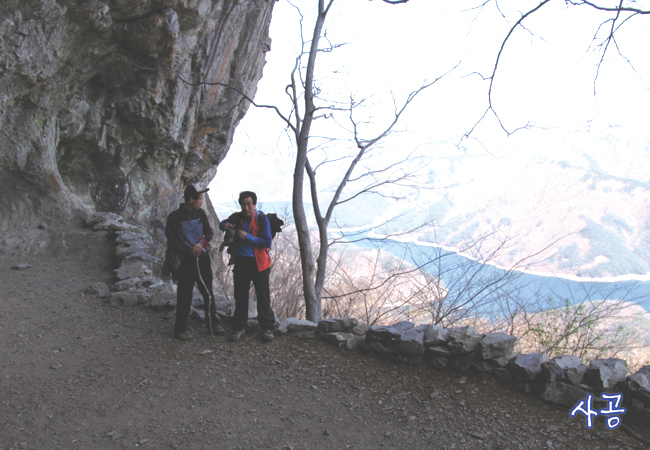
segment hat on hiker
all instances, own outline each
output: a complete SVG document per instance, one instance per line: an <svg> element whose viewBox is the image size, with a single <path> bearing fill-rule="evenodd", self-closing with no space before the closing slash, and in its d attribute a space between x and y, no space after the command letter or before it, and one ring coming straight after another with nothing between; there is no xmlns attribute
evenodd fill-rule
<svg viewBox="0 0 650 450"><path fill-rule="evenodd" d="M210 189L208 188L204 188L200 187L198 183L194 183L187 186L184 191L184 198L186 199L190 198L195 199L197 199L200 193L201 194L206 192Z"/></svg>

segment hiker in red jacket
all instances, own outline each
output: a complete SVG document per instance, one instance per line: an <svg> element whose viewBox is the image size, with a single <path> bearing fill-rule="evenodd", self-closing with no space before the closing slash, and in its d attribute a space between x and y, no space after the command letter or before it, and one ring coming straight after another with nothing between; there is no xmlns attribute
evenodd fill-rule
<svg viewBox="0 0 650 450"><path fill-rule="evenodd" d="M256 210L257 200L256 193L249 191L244 191L239 194L239 204L243 210L232 215L220 224L220 229L224 231L231 229L235 231L236 248L232 258L234 265L233 273L234 283L235 310L233 324L233 332L230 336L229 341L239 341L244 334L248 318L249 292L251 281L255 288L257 302L258 322L263 331L262 340L266 342L272 342L276 321L270 302L269 278L271 262L269 251L272 241L271 228L268 216Z"/></svg>

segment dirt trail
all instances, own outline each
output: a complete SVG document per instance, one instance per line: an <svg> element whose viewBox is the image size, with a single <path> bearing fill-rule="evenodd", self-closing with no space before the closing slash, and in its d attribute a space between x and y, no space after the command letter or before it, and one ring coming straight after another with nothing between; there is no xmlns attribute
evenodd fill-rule
<svg viewBox="0 0 650 450"><path fill-rule="evenodd" d="M202 324L192 323L197 340L184 343L171 339L172 322L146 308L113 308L99 298L82 294L94 282L111 280L111 243L100 235L77 230L72 244L38 256L0 254L0 449L122 449L139 447L157 449L521 449L643 449L643 445L620 430L606 431L600 421L592 431L585 428L584 420L570 418L568 411L549 407L487 377L435 371L425 367L393 366L372 356L341 350L317 341L302 341L292 337L278 337L272 344L263 344L256 335L236 344L219 337L214 341L205 333ZM17 263L30 263L32 268L18 271L10 268Z"/></svg>

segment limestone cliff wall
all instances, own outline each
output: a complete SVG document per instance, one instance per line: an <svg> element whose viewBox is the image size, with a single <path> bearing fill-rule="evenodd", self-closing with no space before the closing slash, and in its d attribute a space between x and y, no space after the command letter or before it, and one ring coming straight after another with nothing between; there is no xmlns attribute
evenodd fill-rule
<svg viewBox="0 0 650 450"><path fill-rule="evenodd" d="M163 217L180 202L181 187L188 182L208 182L229 148L235 128L248 106L234 89L209 83L227 83L253 97L270 45L268 31L274 0L3 0L0 4L0 213L2 217L0 228L19 223L31 214L78 209L116 212L143 223Z"/></svg>

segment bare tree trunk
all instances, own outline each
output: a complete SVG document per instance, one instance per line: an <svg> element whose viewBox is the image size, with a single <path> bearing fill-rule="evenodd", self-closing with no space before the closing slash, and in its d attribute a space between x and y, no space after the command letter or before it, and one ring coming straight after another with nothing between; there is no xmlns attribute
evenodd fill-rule
<svg viewBox="0 0 650 450"><path fill-rule="evenodd" d="M319 307L319 311L322 310L322 294L327 272L327 261L329 246L329 241L327 229L328 223L322 223L322 220L319 220L319 240L320 244L319 255L317 261L317 265L315 287L315 293Z"/></svg>
<svg viewBox="0 0 650 450"><path fill-rule="evenodd" d="M314 283L314 272L313 253L311 243L311 239L303 202L304 159L297 157L294 175L293 196L293 212L298 238L300 254L306 317L307 319L316 323L320 320L321 312L320 302L316 295Z"/></svg>
<svg viewBox="0 0 650 450"><path fill-rule="evenodd" d="M296 110L297 124L296 131L297 151L293 189L293 210L300 248L304 295L306 306L306 319L317 323L321 318L321 310L320 295L317 296L314 281L314 271L313 254L309 229L303 203L304 176L306 169L309 138L315 110L314 101L314 74L316 59L319 51L318 47L326 17L333 0L329 0L325 8L325 0L319 0L317 17L313 32L304 86L305 109L302 123ZM292 84L295 90L296 84L295 78ZM294 103L298 97L294 95Z"/></svg>

